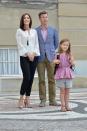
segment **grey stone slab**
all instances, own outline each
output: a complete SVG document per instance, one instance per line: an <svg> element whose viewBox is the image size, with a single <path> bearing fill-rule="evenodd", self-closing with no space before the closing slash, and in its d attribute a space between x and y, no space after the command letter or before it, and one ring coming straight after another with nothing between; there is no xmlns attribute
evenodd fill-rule
<svg viewBox="0 0 87 131"><path fill-rule="evenodd" d="M87 131L87 124L86 126L87 120L77 121L58 121L54 122L54 121L51 122L47 121L43 122L42 120L42 122L34 121L15 121L17 120L13 121L15 120L11 121L1 121L0 119L0 131Z"/></svg>

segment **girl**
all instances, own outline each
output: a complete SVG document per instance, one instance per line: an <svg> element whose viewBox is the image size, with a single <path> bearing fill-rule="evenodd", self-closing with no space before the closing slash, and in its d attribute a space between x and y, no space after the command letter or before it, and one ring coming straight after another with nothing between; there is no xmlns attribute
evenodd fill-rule
<svg viewBox="0 0 87 131"><path fill-rule="evenodd" d="M60 95L61 107L61 111L65 112L67 111L71 111L71 108L69 106L69 91L72 86L72 78L74 77L73 74L72 66L74 65L74 59L71 53L71 48L70 41L68 39L64 39L60 41L59 54L59 59L54 60L55 65L56 64L60 64L59 65L56 71L55 76L56 82L58 86L59 88L60 86Z"/></svg>
<svg viewBox="0 0 87 131"><path fill-rule="evenodd" d="M22 71L23 75L23 79L20 91L19 108L28 107L29 107L30 103L30 97L32 85L34 77L35 70L37 65L37 56L41 55L40 54L38 40L38 38L36 30L31 28L32 24L32 19L30 15L31 14L26 13L21 16L20 24L20 28L17 30L16 35L17 44L20 57L20 64Z"/></svg>

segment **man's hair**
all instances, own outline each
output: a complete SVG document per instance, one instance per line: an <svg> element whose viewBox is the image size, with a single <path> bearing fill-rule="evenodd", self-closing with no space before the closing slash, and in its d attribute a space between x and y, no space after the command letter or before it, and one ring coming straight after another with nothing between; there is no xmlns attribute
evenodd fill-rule
<svg viewBox="0 0 87 131"><path fill-rule="evenodd" d="M45 11L41 11L41 13L40 11L38 15L40 19L41 15L46 14L47 14L49 13Z"/></svg>

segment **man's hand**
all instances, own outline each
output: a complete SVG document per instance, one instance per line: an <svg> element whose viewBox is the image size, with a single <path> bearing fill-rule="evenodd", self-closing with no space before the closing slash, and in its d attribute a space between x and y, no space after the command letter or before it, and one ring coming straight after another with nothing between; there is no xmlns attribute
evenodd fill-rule
<svg viewBox="0 0 87 131"><path fill-rule="evenodd" d="M60 60L56 59L52 61L54 62L52 63L56 64L60 64Z"/></svg>

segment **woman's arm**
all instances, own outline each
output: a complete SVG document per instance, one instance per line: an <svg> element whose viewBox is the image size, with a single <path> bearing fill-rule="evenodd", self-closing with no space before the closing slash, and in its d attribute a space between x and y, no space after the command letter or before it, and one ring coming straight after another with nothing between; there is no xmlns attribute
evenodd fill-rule
<svg viewBox="0 0 87 131"><path fill-rule="evenodd" d="M27 50L22 43L22 38L20 29L18 29L16 33L16 39L18 48L20 55L24 56L27 55L28 51Z"/></svg>
<svg viewBox="0 0 87 131"><path fill-rule="evenodd" d="M38 40L38 36L36 30L35 31L35 41L34 45L35 43L34 48L34 52L33 52L35 56L40 56L39 44Z"/></svg>

